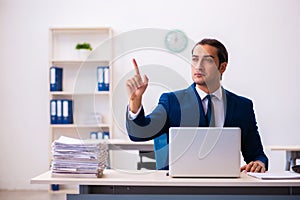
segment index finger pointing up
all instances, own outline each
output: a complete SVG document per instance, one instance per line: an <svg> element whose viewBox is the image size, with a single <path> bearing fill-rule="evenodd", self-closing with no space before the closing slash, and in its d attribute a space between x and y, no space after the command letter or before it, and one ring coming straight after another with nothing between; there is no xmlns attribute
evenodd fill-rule
<svg viewBox="0 0 300 200"><path fill-rule="evenodd" d="M136 75L140 75L139 69L137 63L135 59L133 57L132 62L133 62Z"/></svg>

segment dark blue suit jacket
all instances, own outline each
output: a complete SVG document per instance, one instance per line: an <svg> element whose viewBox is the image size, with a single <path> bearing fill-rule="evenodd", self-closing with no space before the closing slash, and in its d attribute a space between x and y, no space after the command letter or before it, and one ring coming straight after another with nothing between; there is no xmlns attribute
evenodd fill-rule
<svg viewBox="0 0 300 200"><path fill-rule="evenodd" d="M167 144L168 142L168 133L170 127L197 127L206 126L205 116L200 98L195 89L195 84L193 84L186 89L162 94L156 107L151 114L145 116L143 108L135 120L130 120L127 112L126 123L127 130L131 140L136 141L145 141L157 138L165 133L167 136ZM237 95L223 89L223 94L225 109L225 118L224 127L240 127L242 135L241 136L241 149L245 162L248 163L252 161L259 160L265 163L266 168L268 168L268 159L264 153L256 122L252 101L246 98Z"/></svg>

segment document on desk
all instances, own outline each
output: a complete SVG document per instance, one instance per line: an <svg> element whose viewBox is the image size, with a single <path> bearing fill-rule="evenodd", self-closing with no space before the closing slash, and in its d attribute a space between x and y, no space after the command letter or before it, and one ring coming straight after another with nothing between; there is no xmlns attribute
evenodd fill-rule
<svg viewBox="0 0 300 200"><path fill-rule="evenodd" d="M54 141L52 145L52 160L51 167L52 177L101 177L105 168L107 164L108 150L107 144L96 141L86 140L80 140L72 138L61 136L59 139Z"/></svg>
<svg viewBox="0 0 300 200"><path fill-rule="evenodd" d="M274 180L291 179L300 179L300 174L298 173L288 171L272 172L268 172L268 171L265 173L258 173L248 172L247 175L257 178L265 180Z"/></svg>

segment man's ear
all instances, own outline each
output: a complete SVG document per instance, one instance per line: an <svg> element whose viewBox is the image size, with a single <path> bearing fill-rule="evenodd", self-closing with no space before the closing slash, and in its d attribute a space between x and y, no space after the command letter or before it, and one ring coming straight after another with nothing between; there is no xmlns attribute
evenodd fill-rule
<svg viewBox="0 0 300 200"><path fill-rule="evenodd" d="M227 62L222 62L224 63L221 63L219 70L219 71L222 75L225 71L227 66Z"/></svg>

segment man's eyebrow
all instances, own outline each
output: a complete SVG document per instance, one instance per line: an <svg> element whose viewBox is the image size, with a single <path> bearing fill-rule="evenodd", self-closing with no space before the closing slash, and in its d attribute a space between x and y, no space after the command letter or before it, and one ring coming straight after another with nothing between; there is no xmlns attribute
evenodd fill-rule
<svg viewBox="0 0 300 200"><path fill-rule="evenodd" d="M215 58L213 55L205 55L202 57L208 57ZM192 55L192 57L199 57L199 55Z"/></svg>
<svg viewBox="0 0 300 200"><path fill-rule="evenodd" d="M205 55L202 57L208 57L215 58L213 55Z"/></svg>

